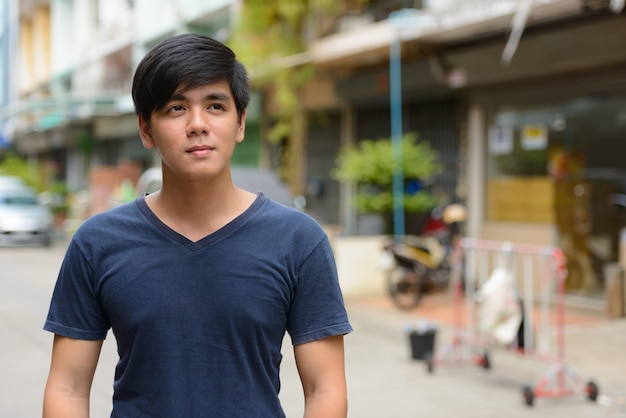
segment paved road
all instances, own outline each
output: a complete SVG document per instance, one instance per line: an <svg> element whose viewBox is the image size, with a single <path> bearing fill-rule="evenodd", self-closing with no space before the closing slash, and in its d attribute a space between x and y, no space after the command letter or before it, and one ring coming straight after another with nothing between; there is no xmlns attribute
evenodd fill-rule
<svg viewBox="0 0 626 418"><path fill-rule="evenodd" d="M424 363L410 360L408 339L403 330L407 322L415 319L415 315L376 308L359 300L349 300L348 307L355 332L346 337L346 356L351 418L465 417L572 417L626 417L626 410L619 395L626 394L625 369L610 381L611 398L603 397L601 404L589 402L583 395L556 399L539 399L532 409L522 403L521 385L533 383L545 375L545 368L531 362L521 361L512 354L504 352L494 359L495 367L490 371L470 366L437 368L433 374L427 373ZM51 293L64 250L63 243L51 248L0 248L0 371L0 418L28 418L41 416L41 398L49 363L52 336L41 330ZM92 401L92 418L103 418L109 416L115 350L111 338L106 341L94 383ZM302 416L302 396L291 349L286 338L283 362L281 399L288 417ZM438 344L449 340L448 330L443 326L437 336ZM616 347L617 352L623 353L622 347Z"/></svg>

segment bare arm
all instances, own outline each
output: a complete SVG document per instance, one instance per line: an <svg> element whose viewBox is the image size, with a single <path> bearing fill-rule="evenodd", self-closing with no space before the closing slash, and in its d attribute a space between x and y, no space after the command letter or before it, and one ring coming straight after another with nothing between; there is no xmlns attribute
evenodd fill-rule
<svg viewBox="0 0 626 418"><path fill-rule="evenodd" d="M303 387L305 399L304 418L347 418L347 391L345 373L343 336L339 335L295 346L294 350L297 367Z"/></svg>
<svg viewBox="0 0 626 418"><path fill-rule="evenodd" d="M55 335L54 339L51 364L44 394L43 418L89 418L89 403L91 387L103 341L85 341Z"/></svg>

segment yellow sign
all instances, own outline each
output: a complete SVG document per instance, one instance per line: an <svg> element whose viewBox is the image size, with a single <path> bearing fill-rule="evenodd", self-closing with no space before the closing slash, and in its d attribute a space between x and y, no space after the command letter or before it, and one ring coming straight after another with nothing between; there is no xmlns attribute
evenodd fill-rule
<svg viewBox="0 0 626 418"><path fill-rule="evenodd" d="M545 124L532 124L530 125L526 125L522 128L521 137L521 145L522 149L527 150L539 150L546 149L548 144L548 130Z"/></svg>

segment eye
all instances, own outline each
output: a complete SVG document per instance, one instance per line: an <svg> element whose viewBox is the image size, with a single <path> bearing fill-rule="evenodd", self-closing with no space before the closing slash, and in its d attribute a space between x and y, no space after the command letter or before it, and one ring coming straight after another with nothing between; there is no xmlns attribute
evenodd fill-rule
<svg viewBox="0 0 626 418"><path fill-rule="evenodd" d="M181 105L174 105L170 107L170 111L177 112L185 110L183 109L185 108Z"/></svg>
<svg viewBox="0 0 626 418"><path fill-rule="evenodd" d="M209 109L214 110L224 110L224 106L223 105L218 103L214 103L209 106Z"/></svg>

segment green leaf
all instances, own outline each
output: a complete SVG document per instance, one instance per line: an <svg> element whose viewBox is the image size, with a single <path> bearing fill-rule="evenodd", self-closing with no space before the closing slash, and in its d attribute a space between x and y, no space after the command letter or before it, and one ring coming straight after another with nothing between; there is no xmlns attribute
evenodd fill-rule
<svg viewBox="0 0 626 418"><path fill-rule="evenodd" d="M371 140L365 140L356 145L351 144L340 149L332 175L335 179L345 182L352 182L357 185L356 206L363 213L387 213L393 210L393 200L392 191L395 163L393 154L394 146L392 138L383 138L375 141ZM442 166L438 159L438 153L432 147L428 141L418 140L417 133L407 133L401 140L401 147L402 153L400 162L402 168L404 181L411 180L426 180L442 171ZM424 190L414 194L404 196L404 206L406 211L413 212L419 212L428 211L438 203L436 199Z"/></svg>

